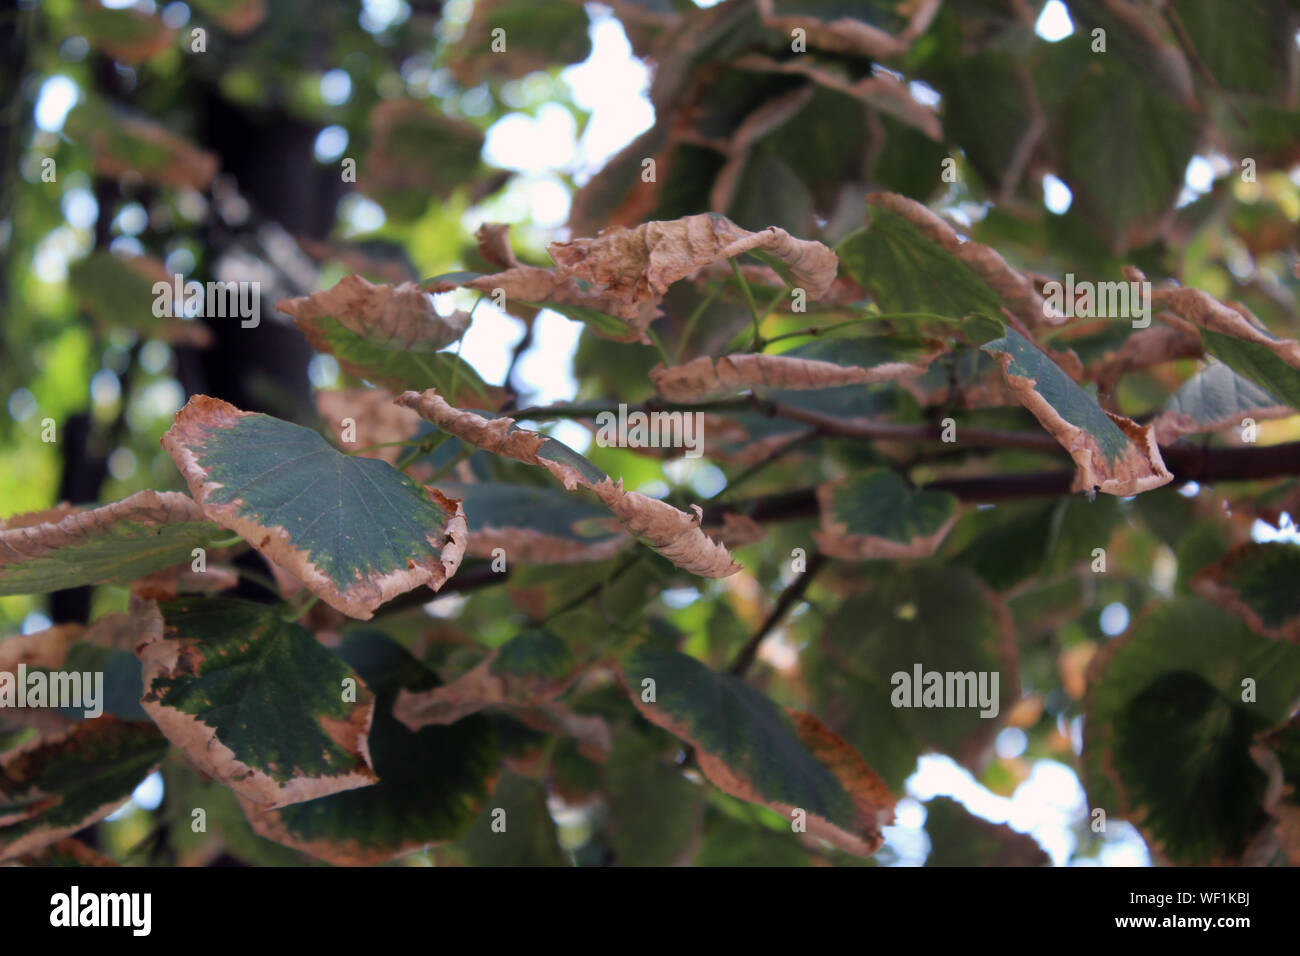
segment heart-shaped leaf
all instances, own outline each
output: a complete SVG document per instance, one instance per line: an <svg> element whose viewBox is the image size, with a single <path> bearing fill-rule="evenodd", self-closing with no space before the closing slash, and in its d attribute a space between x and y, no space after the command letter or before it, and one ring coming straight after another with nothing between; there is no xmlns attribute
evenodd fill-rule
<svg viewBox="0 0 1300 956"><path fill-rule="evenodd" d="M319 644L307 629L281 619L276 607L233 599L203 598L164 602L156 626L137 648L143 670L143 707L151 719L201 770L253 802L276 807L374 783L377 778L370 767L367 741L373 710L373 696L350 667Z"/></svg>
<svg viewBox="0 0 1300 956"><path fill-rule="evenodd" d="M383 461L343 455L312 430L265 415L243 412L225 402L199 394L180 411L162 440L207 516L237 533L329 604L354 618L369 619L378 605L423 583L436 591L458 569L466 544L465 517L459 502L416 483Z"/></svg>
<svg viewBox="0 0 1300 956"><path fill-rule="evenodd" d="M818 495L822 519L822 530L814 535L820 549L830 555L851 560L870 558L916 558L932 555L958 518L957 499L950 493L911 488L895 471L880 468L819 486Z"/></svg>

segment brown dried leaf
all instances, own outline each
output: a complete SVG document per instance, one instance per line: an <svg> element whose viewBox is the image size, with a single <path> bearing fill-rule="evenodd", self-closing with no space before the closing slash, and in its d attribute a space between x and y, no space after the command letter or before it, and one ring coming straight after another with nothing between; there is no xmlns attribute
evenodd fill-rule
<svg viewBox="0 0 1300 956"><path fill-rule="evenodd" d="M407 391L396 401L415 410L443 430L477 447L532 465L545 468L561 481L567 490L583 487L592 489L628 531L681 568L703 576L724 578L742 567L731 560L726 548L708 538L700 529L698 517L693 518L664 502L633 492L624 492L621 480L616 483L607 477L598 482L589 480L575 466L538 454L552 440L538 433L515 427L513 419L506 417L489 419L451 407L434 389L422 393Z"/></svg>
<svg viewBox="0 0 1300 956"><path fill-rule="evenodd" d="M373 449L368 446L404 441L418 434L420 423L419 416L402 406L395 404L393 395L386 390L374 388L358 388L354 389L316 391L315 399L318 412L330 427L340 447L350 450L352 446L362 449L353 453L360 456L380 459L395 465L405 452L401 445ZM344 440L346 419L351 419L355 430L355 438L350 446Z"/></svg>
<svg viewBox="0 0 1300 956"><path fill-rule="evenodd" d="M658 301L673 282L686 278L705 266L755 250L763 250L781 260L788 267L796 285L805 289L810 297L818 299L830 289L838 271L838 259L831 250L819 242L796 239L777 226L753 234L718 214L701 214L670 221L648 222L631 229L619 226L601 231L595 238L552 243L548 248L557 265L557 275L588 281L612 294L638 302Z"/></svg>
<svg viewBox="0 0 1300 956"><path fill-rule="evenodd" d="M324 318L335 320L349 330L380 346L398 348L440 349L455 342L469 326L469 316L461 311L445 317L435 311L432 297L416 284L408 282L396 286L372 284L358 275L348 275L330 289L276 303L276 308L294 318L297 325L319 351L331 351L324 343L317 341L321 334L317 320Z"/></svg>
<svg viewBox="0 0 1300 956"><path fill-rule="evenodd" d="M776 0L757 0L757 8L764 26L779 31L789 37L794 29L804 29L809 44L833 52L867 57L873 59L887 59L900 56L910 48L915 39L926 31L941 5L941 0L920 0L909 5L911 16L907 26L894 36L861 20L845 16L827 22L812 15L796 14L781 15L776 12Z"/></svg>
<svg viewBox="0 0 1300 956"><path fill-rule="evenodd" d="M679 366L665 367L660 362L649 373L659 395L668 401L687 402L720 394L761 386L778 389L819 389L845 385L879 383L913 377L924 372L941 350L937 349L912 362L891 362L869 368L790 356L749 353L724 356L715 360L705 355Z"/></svg>

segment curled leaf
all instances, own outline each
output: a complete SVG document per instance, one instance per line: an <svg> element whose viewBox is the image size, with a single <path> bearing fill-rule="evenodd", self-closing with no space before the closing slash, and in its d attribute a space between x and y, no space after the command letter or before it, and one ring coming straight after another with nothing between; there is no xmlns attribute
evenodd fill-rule
<svg viewBox="0 0 1300 956"><path fill-rule="evenodd" d="M665 368L660 363L649 373L658 393L667 400L683 402L759 386L781 389L821 389L854 384L871 384L914 377L924 372L943 348L936 343L918 345L899 343L892 340L856 337L821 340L777 355L749 353L728 355L715 360L704 355L682 365Z"/></svg>
<svg viewBox="0 0 1300 956"><path fill-rule="evenodd" d="M475 667L449 684L417 692L400 690L393 711L394 717L414 732L433 724L450 724L487 706L507 704L526 707L536 706L559 696L578 676L574 657L562 640L548 630L537 628L519 634L492 652Z"/></svg>
<svg viewBox="0 0 1300 956"><path fill-rule="evenodd" d="M141 491L121 501L84 511L67 507L9 519L0 534L0 595L39 593L88 584L123 584L149 573L191 560L192 549L205 547L218 532L195 501L182 493Z"/></svg>
<svg viewBox="0 0 1300 956"><path fill-rule="evenodd" d="M1235 548L1217 562L1199 571L1192 579L1191 586L1195 592L1220 605L1244 621L1256 632L1268 637L1300 645L1300 593L1295 586L1300 571L1300 547L1286 542L1247 542Z"/></svg>
<svg viewBox="0 0 1300 956"><path fill-rule="evenodd" d="M982 348L996 357L1006 381L1019 400L1060 443L1078 466L1073 490L1096 491L1125 497L1166 484L1174 478L1164 464L1152 428L1105 411L1036 345L1009 326L1002 338L986 343Z"/></svg>
<svg viewBox="0 0 1300 956"><path fill-rule="evenodd" d="M244 412L220 400L197 394L176 416L162 443L185 478L205 514L222 526L238 533L256 549L289 572L332 607L359 619L369 619L378 605L423 583L436 591L459 567L466 544L465 514L459 502L415 482L382 461L342 455L314 431L264 415Z"/></svg>
<svg viewBox="0 0 1300 956"><path fill-rule="evenodd" d="M746 230L718 214L700 214L669 221L645 223L631 229L619 226L601 231L595 238L551 243L549 249L561 277L575 277L592 283L614 295L623 296L638 302L659 300L671 284L714 262L734 258L747 252L764 251L779 259L789 269L794 284L805 289L811 298L817 299L827 292L837 276L838 261L834 253L820 242L796 239L780 227L770 227L757 233Z"/></svg>
<svg viewBox="0 0 1300 956"><path fill-rule="evenodd" d="M581 486L593 490L628 531L681 568L703 576L724 577L741 569L731 560L726 548L707 537L700 528L698 520L666 503L635 492L624 492L621 480L615 482L580 455L555 440L541 434L517 427L510 417L488 418L452 407L433 389L422 393L407 391L397 400L447 432L479 448L551 471L569 491Z"/></svg>

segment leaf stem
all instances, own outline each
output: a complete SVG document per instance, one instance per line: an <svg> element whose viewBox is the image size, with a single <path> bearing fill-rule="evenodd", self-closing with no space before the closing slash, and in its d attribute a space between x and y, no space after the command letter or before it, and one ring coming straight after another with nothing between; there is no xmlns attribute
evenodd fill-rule
<svg viewBox="0 0 1300 956"><path fill-rule="evenodd" d="M736 260L732 258L729 262L733 273L741 288L751 313L751 317L753 321L753 340L751 344L751 351L761 351L764 343L760 328L761 321L756 301L747 281L744 277Z"/></svg>

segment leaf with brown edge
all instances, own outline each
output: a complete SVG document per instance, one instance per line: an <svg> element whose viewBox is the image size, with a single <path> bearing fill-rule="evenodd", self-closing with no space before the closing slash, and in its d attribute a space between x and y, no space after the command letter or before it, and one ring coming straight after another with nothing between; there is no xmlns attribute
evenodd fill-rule
<svg viewBox="0 0 1300 956"><path fill-rule="evenodd" d="M811 298L818 299L829 290L836 277L839 262L835 254L820 242L796 239L778 226L752 233L718 214L709 213L683 217L677 220L648 222L631 229L618 226L601 231L596 237L550 243L549 250L557 265L557 275L586 281L609 293L635 302L658 301L671 284L712 263L734 258L747 252L764 251L786 265L796 286L804 288Z"/></svg>
<svg viewBox="0 0 1300 956"><path fill-rule="evenodd" d="M818 485L817 494L821 516L821 530L813 533L819 549L831 556L849 560L915 558L927 557L935 552L959 517L958 500L950 493L910 488L898 474L888 468L878 468L846 478Z"/></svg>
<svg viewBox="0 0 1300 956"><path fill-rule="evenodd" d="M489 418L452 407L433 389L422 393L407 391L397 400L447 432L475 446L550 471L569 491L581 486L592 490L629 532L682 569L707 577L726 577L742 567L731 560L726 548L705 535L699 525L699 516L691 516L666 503L635 492L624 492L621 479L616 483L585 458L552 438L516 426L510 417Z"/></svg>
<svg viewBox="0 0 1300 956"><path fill-rule="evenodd" d="M474 369L454 353L441 351L461 337L471 321L463 311L444 317L434 309L432 297L415 283L373 285L359 275L349 275L328 290L276 303L279 310L290 316L315 350L333 355L348 373L397 391L416 383L449 389L455 384L460 399L495 408L501 402L501 390L487 386Z"/></svg>
<svg viewBox="0 0 1300 956"><path fill-rule="evenodd" d="M714 359L703 356L679 366L665 367L660 363L651 370L650 376L660 396L670 401L685 402L759 386L780 389L821 389L854 384L873 384L910 378L921 375L944 349L941 343L930 341L904 341L883 337L830 337L774 355L750 353L734 354Z"/></svg>
<svg viewBox="0 0 1300 956"><path fill-rule="evenodd" d="M431 487L420 485L382 461L341 454L314 431L262 414L247 413L219 400L197 394L181 409L162 441L206 514L223 527L235 531L261 553L294 576L329 605L355 618L369 619L378 605L423 583L435 591L457 571L466 546L465 516L461 504Z"/></svg>
<svg viewBox="0 0 1300 956"><path fill-rule="evenodd" d="M1300 645L1300 589L1296 586L1300 577L1300 546L1286 542L1247 542L1236 547L1215 563L1197 572L1190 583L1193 591L1221 606L1241 619L1256 632L1268 637Z"/></svg>
<svg viewBox="0 0 1300 956"><path fill-rule="evenodd" d="M469 122L451 118L422 100L396 98L381 100L370 112L370 148L365 158L359 183L367 194L380 203L391 218L405 222L419 218L432 199L445 199L460 185L472 179L478 170L484 138L482 131Z"/></svg>
<svg viewBox="0 0 1300 956"><path fill-rule="evenodd" d="M784 0L757 0L757 7L763 25L790 37L792 29L804 29L809 44L831 52L867 57L873 59L890 59L906 53L916 39L928 29L940 6L942 0L922 0L909 4L895 4L896 10L889 10L887 16L897 23L896 33L856 16L844 16L828 19L804 11L805 5L795 4L795 11L784 12L790 5ZM887 15L883 11L871 11L883 20ZM832 10L841 5L830 4ZM879 5L887 10L891 5Z"/></svg>
<svg viewBox="0 0 1300 956"><path fill-rule="evenodd" d="M924 286L912 289L910 283L932 283L940 278L935 271L945 272L948 288L932 291L946 300L963 301L962 311L953 318L989 309L991 302L999 301L1028 327L1066 322L1064 317L1054 320L1046 314L1045 302L1031 280L1008 264L994 248L960 238L951 225L920 202L893 193L877 192L867 195L867 202L874 208L872 224L852 246L862 246L864 255L884 260L877 252L878 243L884 243L893 267L898 265L900 275L877 277L881 263L858 263L858 256L847 251L842 254L849 272L860 282L871 287L898 281L902 287L884 296L887 309L915 309L925 303L912 301L915 294L928 295Z"/></svg>
<svg viewBox="0 0 1300 956"><path fill-rule="evenodd" d="M147 182L170 186L188 187L201 191L207 190L220 166L218 155L200 149L170 131L163 125L96 104L84 103L69 114L65 127L67 135L89 148L95 172L110 177L138 175Z"/></svg>
<svg viewBox="0 0 1300 956"><path fill-rule="evenodd" d="M642 644L620 660L621 679L633 703L646 719L694 746L701 770L710 781L730 795L771 808L789 820L796 809L806 811L808 832L854 855L870 856L884 843L881 827L893 821L894 797L856 751L813 716L796 711L783 711L763 694L735 676L713 672L698 660L673 651Z"/></svg>
<svg viewBox="0 0 1300 956"><path fill-rule="evenodd" d="M558 697L578 676L577 663L566 644L551 631L539 627L522 632L491 652L486 658L468 672L446 685L418 692L400 690L393 709L394 717L414 732L433 724L450 724L487 706L502 705L534 707Z"/></svg>
<svg viewBox="0 0 1300 956"><path fill-rule="evenodd" d="M154 723L201 770L245 798L263 806L278 807L372 784L378 779L371 768L367 739L374 710L374 697L354 671L323 647L305 627L281 619L278 607L231 599L192 598L163 603L154 626L135 648L143 669L144 694L140 702Z"/></svg>
<svg viewBox="0 0 1300 956"><path fill-rule="evenodd" d="M124 584L144 575L190 561L193 549L206 547L219 532L193 500L182 493L142 491L120 501L87 510L64 508L11 518L0 532L0 595L40 593L83 585Z"/></svg>
<svg viewBox="0 0 1300 956"><path fill-rule="evenodd" d="M1160 444L1167 445L1187 435L1241 427L1247 417L1256 421L1283 418L1296 414L1296 410L1285 405L1222 362L1211 360L1208 365L1185 382L1167 401L1163 411L1152 421L1151 426Z"/></svg>
<svg viewBox="0 0 1300 956"><path fill-rule="evenodd" d="M0 755L0 861L35 853L106 817L126 801L139 783L157 766L167 750L167 740L148 722L129 722L105 715L97 719L78 722L53 735L47 735Z"/></svg>
<svg viewBox="0 0 1300 956"><path fill-rule="evenodd" d="M1242 307L1223 303L1201 290L1189 288L1156 288L1151 293L1152 308L1165 308L1199 328L1207 351L1268 393L1293 408L1300 409L1300 340L1277 338ZM1123 270L1130 281L1147 282L1141 271L1131 267Z"/></svg>
<svg viewBox="0 0 1300 956"><path fill-rule="evenodd" d="M469 288L490 296L505 295L507 308L525 308L531 313L540 308L549 308L576 321L582 321L597 334L616 341L628 342L646 340L645 331L662 312L658 307L658 300L637 302L624 296L586 287L573 279L559 275L553 270L531 265L515 264L501 272L488 275L458 275L434 278L427 283L432 292L446 292L458 287ZM492 254L500 254L497 240L493 240Z"/></svg>
<svg viewBox="0 0 1300 956"><path fill-rule="evenodd" d="M1127 496L1164 485L1174 478L1163 461L1152 429L1104 410L1035 344L1008 325L1002 338L984 343L983 350L992 354L1000 365L1004 379L1020 401L1058 441L1078 466L1072 490Z"/></svg>
<svg viewBox="0 0 1300 956"><path fill-rule="evenodd" d="M463 501L467 516L469 538L467 554L473 557L494 558L496 549L503 549L509 562L549 564L606 560L628 545L631 539L625 535L603 507L550 487L492 482L478 482L470 484L443 483L444 492Z"/></svg>

